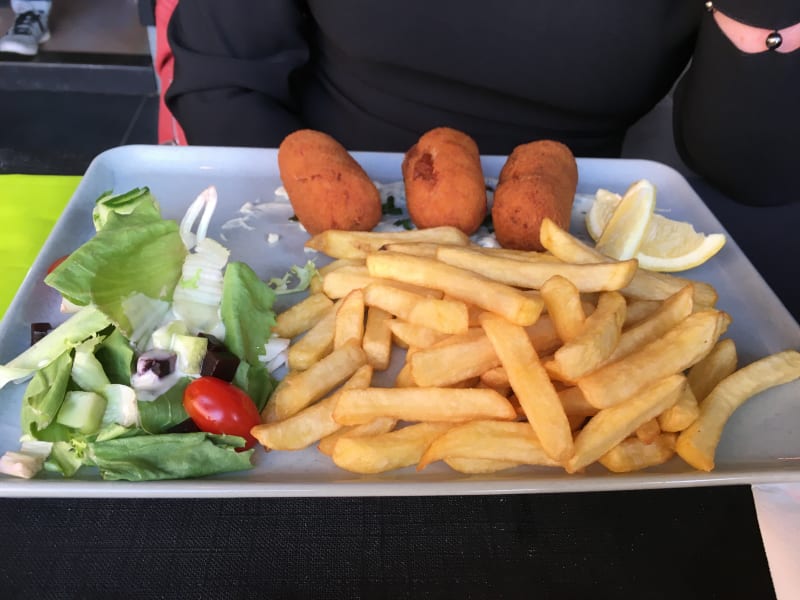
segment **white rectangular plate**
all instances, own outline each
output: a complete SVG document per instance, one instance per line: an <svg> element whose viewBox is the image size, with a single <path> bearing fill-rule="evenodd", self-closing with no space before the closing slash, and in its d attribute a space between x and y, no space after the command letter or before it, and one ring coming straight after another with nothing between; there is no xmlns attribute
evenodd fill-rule
<svg viewBox="0 0 800 600"><path fill-rule="evenodd" d="M28 481L0 476L0 496L99 497L336 496L480 494L589 491L800 481L800 381L756 396L735 413L726 428L717 453L717 467L711 474L694 471L677 458L662 466L631 474L613 474L596 464L581 475L568 475L556 469L522 467L488 476L464 476L436 463L419 474L411 467L379 476L357 476L340 470L313 447L300 452L256 452L253 470L202 479L136 483L103 481L90 469L71 481L52 474ZM57 294L40 282L50 261L75 249L93 234L91 210L95 200L105 190L120 192L147 185L157 197L167 218L179 219L197 194L211 184L217 186L220 202L209 234L226 243L234 259L247 261L264 279L282 275L292 264L304 264L311 256L302 250L307 235L287 219L293 214L287 202L274 199L280 183L275 150L189 147L129 146L106 151L95 159L55 227L0 326L0 361L5 363L27 347L31 321L62 322ZM800 327L731 239L715 259L685 275L714 284L720 295L719 306L734 318L728 333L736 342L741 365L778 350L800 347ZM682 176L663 164L639 160L579 159L579 194L593 194L599 186L622 193L636 179L647 178L658 187L657 206L672 218L689 221L704 233L725 231ZM0 391L0 452L18 448L20 402L25 385L11 385ZM360 153L354 155L377 182L400 181L400 154ZM485 157L484 175L496 178L505 158ZM234 219L243 218L242 205L257 202L263 210L245 218L242 226L230 227ZM585 237L581 204L577 202L572 227L575 234ZM276 244L266 242L269 232L282 236Z"/></svg>

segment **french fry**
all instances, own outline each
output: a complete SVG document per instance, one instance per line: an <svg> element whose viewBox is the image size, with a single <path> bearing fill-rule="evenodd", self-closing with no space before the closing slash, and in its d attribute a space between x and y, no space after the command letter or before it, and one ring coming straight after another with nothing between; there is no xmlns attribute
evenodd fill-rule
<svg viewBox="0 0 800 600"><path fill-rule="evenodd" d="M687 377L693 393L698 402L702 401L720 381L735 371L738 363L738 356L735 344L732 339L728 338L719 341L707 356L689 369Z"/></svg>
<svg viewBox="0 0 800 600"><path fill-rule="evenodd" d="M630 281L638 269L638 262L634 260L613 262L601 262L580 264L556 262L550 260L533 262L486 255L469 248L453 247L440 247L437 253L437 259L452 266L472 271L494 281L512 286L539 289L549 279L556 275L560 275L571 281L581 292L612 291L624 288Z"/></svg>
<svg viewBox="0 0 800 600"><path fill-rule="evenodd" d="M597 460L636 431L636 429L674 404L677 400L683 388L687 385L686 378L681 375L671 375L655 383L642 392L614 406L602 410L592 417L575 438L574 456L566 463L566 471L573 474Z"/></svg>
<svg viewBox="0 0 800 600"><path fill-rule="evenodd" d="M306 247L314 249L334 258L360 259L386 245L394 243L429 242L445 244L469 245L469 237L455 227L437 227L427 229L418 229L401 232L373 232L328 230L314 236L305 243Z"/></svg>
<svg viewBox="0 0 800 600"><path fill-rule="evenodd" d="M401 388L418 387L412 375L411 367L410 363L406 362L396 375L394 383L394 387Z"/></svg>
<svg viewBox="0 0 800 600"><path fill-rule="evenodd" d="M630 299L627 304L626 317L625 323L623 329L629 328L637 324L652 314L662 306L662 301L656 300L646 300Z"/></svg>
<svg viewBox="0 0 800 600"><path fill-rule="evenodd" d="M527 333L537 353L541 356L552 354L561 344L561 339L556 330L553 320L550 315L544 314L532 325L525 327Z"/></svg>
<svg viewBox="0 0 800 600"><path fill-rule="evenodd" d="M381 434L355 437L345 436L336 441L331 457L336 465L348 471L363 474L376 474L413 465L417 463L433 440L449 429L452 425L447 423L425 423L410 425L400 429Z"/></svg>
<svg viewBox="0 0 800 600"><path fill-rule="evenodd" d="M676 403L676 404L664 411L658 418L659 427L664 432L679 432L685 429L694 422L699 415L699 405L689 382Z"/></svg>
<svg viewBox="0 0 800 600"><path fill-rule="evenodd" d="M367 306L376 306L408 322L427 326L443 333L450 334L465 333L469 328L469 318L466 306L462 301L429 298L390 286L374 283L367 286L364 291L364 298Z"/></svg>
<svg viewBox="0 0 800 600"><path fill-rule="evenodd" d="M480 474L487 474L510 469L520 466L521 463L477 458L451 457L443 459L446 464L455 471L465 474L475 475Z"/></svg>
<svg viewBox="0 0 800 600"><path fill-rule="evenodd" d="M338 349L351 340L355 340L358 344L362 343L364 332L365 299L362 290L358 289L349 293L338 306L336 314L334 336L334 349Z"/></svg>
<svg viewBox="0 0 800 600"><path fill-rule="evenodd" d="M660 338L651 342L635 352L620 360L602 367L578 380L577 384L589 402L599 408L608 408L630 397L651 384L667 376L684 371L703 358L711 349L727 326L729 318L725 313L711 310L692 314L670 330Z"/></svg>
<svg viewBox="0 0 800 600"><path fill-rule="evenodd" d="M626 330L621 334L617 346L605 362L610 363L629 355L637 349L659 338L692 313L693 303L693 286L687 286L664 301L658 309L638 323L637 325Z"/></svg>
<svg viewBox="0 0 800 600"><path fill-rule="evenodd" d="M301 338L289 347L287 354L287 360L290 371L301 371L307 369L333 350L335 332L336 312L339 306L335 303L310 330Z"/></svg>
<svg viewBox="0 0 800 600"><path fill-rule="evenodd" d="M419 472L431 463L440 460L452 458L485 459L512 463L551 466L560 466L559 462L550 457L529 425L524 422L506 422L487 420L478 420L455 426L433 440L416 467Z"/></svg>
<svg viewBox="0 0 800 600"><path fill-rule="evenodd" d="M565 413L568 417L573 416L589 417L594 415L601 410L587 402L579 387L572 386L558 391L558 395L564 409Z"/></svg>
<svg viewBox="0 0 800 600"><path fill-rule="evenodd" d="M540 291L548 314L552 320L559 337L563 342L567 342L578 336L583 328L586 318L579 290L573 283L559 274L547 280L542 286Z"/></svg>
<svg viewBox="0 0 800 600"><path fill-rule="evenodd" d="M397 424L397 420L389 417L379 417L365 424L354 426L343 426L339 425L339 429L319 441L318 448L322 453L330 456L337 441L343 437L359 437L387 433L393 430Z"/></svg>
<svg viewBox="0 0 800 600"><path fill-rule="evenodd" d="M637 428L634 435L644 444L651 444L658 438L661 433L661 429L659 423L658 418L654 417Z"/></svg>
<svg viewBox="0 0 800 600"><path fill-rule="evenodd" d="M450 386L465 380L480 376L485 372L500 365L500 361L491 342L484 334L462 342L437 345L430 348L416 351L407 359L410 365L411 375L418 386L425 387L439 387Z"/></svg>
<svg viewBox="0 0 800 600"><path fill-rule="evenodd" d="M388 368L391 359L392 343L392 332L390 325L393 320L390 314L375 306L367 308L367 316L362 345L367 357L368 363L376 370L384 370Z"/></svg>
<svg viewBox="0 0 800 600"><path fill-rule="evenodd" d="M365 265L359 266L344 266L326 275L323 281L323 292L332 299L339 299L344 297L354 290L366 288L370 284L375 283L409 291L419 295L442 298L443 294L441 291L392 280L381 279L370 275Z"/></svg>
<svg viewBox="0 0 800 600"><path fill-rule="evenodd" d="M679 434L676 444L676 450L680 457L694 468L704 471L710 471L714 468L715 454L725 425L735 410L750 398L772 387L784 384L800 378L800 351L788 350L765 357L753 362L729 375L719 382L704 400L700 404L700 415L689 427Z"/></svg>
<svg viewBox="0 0 800 600"><path fill-rule="evenodd" d="M652 443L645 443L637 438L629 438L623 441L598 459L600 463L610 471L617 473L624 473L643 469L665 463L675 455L675 445L677 434L673 433L661 433Z"/></svg>
<svg viewBox="0 0 800 600"><path fill-rule="evenodd" d="M478 419L512 420L516 418L516 412L508 400L490 389L412 388L369 388L365 390L345 390L340 396L339 401L334 411L334 420L343 425L356 425L368 422L378 417L391 417L399 420L435 422L461 422Z"/></svg>
<svg viewBox="0 0 800 600"><path fill-rule="evenodd" d="M560 347L553 355L553 360L544 364L547 371L561 381L573 382L596 369L611 356L619 341L625 316L626 303L624 297L617 292L606 292L600 295L597 310L586 319L583 328L577 336Z"/></svg>
<svg viewBox="0 0 800 600"><path fill-rule="evenodd" d="M448 335L425 326L411 323L402 320L394 319L388 323L388 327L396 340L405 347L413 347L421 349L427 348L444 339Z"/></svg>
<svg viewBox="0 0 800 600"><path fill-rule="evenodd" d="M334 304L324 293L314 293L276 316L276 324L272 331L280 337L291 339L307 331L317 323Z"/></svg>
<svg viewBox="0 0 800 600"><path fill-rule="evenodd" d="M543 307L541 299L527 297L514 288L489 280L467 270L450 266L428 258L401 255L387 252L373 253L366 258L370 276L381 277L436 289L468 304L472 304L505 317L510 321L522 325L531 325L538 319Z"/></svg>
<svg viewBox="0 0 800 600"><path fill-rule="evenodd" d="M342 427L333 420L333 410L338 400L338 391L321 401L302 410L289 418L275 422L256 426L251 429L251 433L266 449L283 450L299 450L310 445L324 437L329 436ZM357 370L342 386L339 390L365 388L369 386L372 378L372 368L368 365L364 365Z"/></svg>
<svg viewBox="0 0 800 600"><path fill-rule="evenodd" d="M481 374L480 379L481 383L487 387L496 391L502 395L507 397L511 390L511 385L505 367L499 366L488 370Z"/></svg>
<svg viewBox="0 0 800 600"><path fill-rule="evenodd" d="M695 305L711 307L715 305L718 297L714 287L706 283L691 281L671 275L638 269L629 283L620 291L628 297L649 300L663 300L679 291L688 284L693 284L694 300ZM543 246L554 255L565 262L585 264L613 261L582 242L557 225L548 218L544 218L540 230L540 240Z"/></svg>
<svg viewBox="0 0 800 600"><path fill-rule="evenodd" d="M431 258L435 258L437 249L440 244L432 242L414 242L410 243L407 242L403 243L393 243L382 246L379 250L397 253Z"/></svg>
<svg viewBox="0 0 800 600"><path fill-rule="evenodd" d="M348 378L367 361L366 355L358 342L352 340L303 371L292 373L286 377L270 398L262 414L265 423L286 419L318 400Z"/></svg>
<svg viewBox="0 0 800 600"><path fill-rule="evenodd" d="M573 444L570 426L561 402L524 329L508 322L501 318L487 313L481 317L481 323L495 351L507 373L511 387L547 455L561 464L572 456Z"/></svg>
<svg viewBox="0 0 800 600"><path fill-rule="evenodd" d="M324 266L318 269L317 271L320 276L324 278L328 274L342 267L365 267L365 261L362 257L361 259L336 259Z"/></svg>

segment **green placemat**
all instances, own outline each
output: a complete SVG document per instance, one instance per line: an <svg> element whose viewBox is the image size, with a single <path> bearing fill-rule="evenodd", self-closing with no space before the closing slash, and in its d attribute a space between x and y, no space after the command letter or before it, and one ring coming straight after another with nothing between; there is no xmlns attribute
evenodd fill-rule
<svg viewBox="0 0 800 600"><path fill-rule="evenodd" d="M0 222L3 232L0 236L0 255L5 263L0 271L0 318L4 314L54 225L82 178L78 176L0 175Z"/></svg>

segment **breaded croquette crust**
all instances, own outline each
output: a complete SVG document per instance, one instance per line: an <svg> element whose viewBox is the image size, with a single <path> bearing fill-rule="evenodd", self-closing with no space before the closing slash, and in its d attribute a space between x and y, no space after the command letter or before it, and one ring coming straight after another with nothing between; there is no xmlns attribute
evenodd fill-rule
<svg viewBox="0 0 800 600"><path fill-rule="evenodd" d="M444 127L427 131L405 155L402 166L407 206L411 220L419 229L441 226L453 226L468 234L474 233L484 220L487 210L487 202L485 182L481 166L479 150L473 139L460 131Z"/></svg>
<svg viewBox="0 0 800 600"><path fill-rule="evenodd" d="M340 143L326 133L306 129L293 132L284 139L278 150L278 161L280 176L296 215L302 225L312 235L331 229L369 231L377 225L382 215L380 195L375 185L365 171Z"/></svg>
<svg viewBox="0 0 800 600"><path fill-rule="evenodd" d="M578 180L577 164L574 156L566 145L551 140L542 140L521 145L515 148L507 160L500 174L494 196L492 211L492 220L498 242L506 248L543 251L539 238L540 225L546 216L563 228L568 229Z"/></svg>

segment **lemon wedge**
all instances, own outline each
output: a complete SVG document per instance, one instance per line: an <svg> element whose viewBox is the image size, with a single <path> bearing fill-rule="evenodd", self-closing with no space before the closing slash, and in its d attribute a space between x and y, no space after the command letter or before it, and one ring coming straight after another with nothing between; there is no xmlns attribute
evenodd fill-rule
<svg viewBox="0 0 800 600"><path fill-rule="evenodd" d="M596 243L596 249L605 255L618 260L628 260L636 256L648 230L649 224L654 212L656 192L654 186L648 180L642 179L631 185L615 208Z"/></svg>
<svg viewBox="0 0 800 600"><path fill-rule="evenodd" d="M650 218L644 235L634 256L639 262L640 267L653 271L674 272L687 270L699 266L719 252L726 242L724 234L705 234L697 232L690 223L672 220L658 214L653 214ZM589 235L597 242L600 251L599 241L623 200L620 195L604 189L598 189L593 204L586 217L586 224Z"/></svg>

